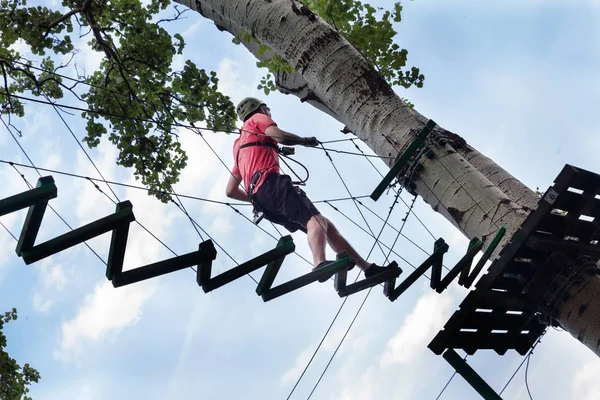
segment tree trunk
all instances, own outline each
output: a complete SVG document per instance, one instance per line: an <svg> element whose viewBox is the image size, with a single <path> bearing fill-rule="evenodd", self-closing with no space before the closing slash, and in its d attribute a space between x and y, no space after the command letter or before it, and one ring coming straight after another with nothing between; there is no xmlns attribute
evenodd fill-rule
<svg viewBox="0 0 600 400"><path fill-rule="evenodd" d="M219 29L228 31L235 36L247 31L295 67L296 73L286 76L280 75L277 82L283 92L292 93L342 122L377 154L386 157L396 157L401 149L405 148L429 120L406 105L385 81L352 46L339 33L299 2L290 0L175 0L215 22ZM495 255L521 225L530 210L536 207L537 195L487 157L468 145L455 149L448 144L432 145L434 158L420 157L422 168L413 180L415 191L437 212L443 215L469 238L480 237L487 246L499 227L505 226L507 232ZM570 323L569 310L577 310L589 303L588 294L600 293L600 279L596 278L582 285L581 296L573 296L562 304L556 314L559 323L599 355L596 342L600 339L600 330L596 330L580 339L582 324ZM449 132L437 126L433 133L442 135ZM394 159L384 159L391 168ZM593 315L591 311L581 315Z"/></svg>

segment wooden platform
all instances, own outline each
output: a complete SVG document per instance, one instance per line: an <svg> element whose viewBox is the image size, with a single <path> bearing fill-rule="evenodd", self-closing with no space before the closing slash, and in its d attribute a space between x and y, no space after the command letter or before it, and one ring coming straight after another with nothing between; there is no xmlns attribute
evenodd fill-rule
<svg viewBox="0 0 600 400"><path fill-rule="evenodd" d="M436 354L442 354L445 349L461 349L470 355L481 349L492 349L502 355L512 348L524 356L545 329L545 325L540 322L539 305L545 293L552 289L553 275L559 273L544 265L551 253L560 252L574 258L583 255L591 256L596 262L600 257L600 175L567 164L555 180L553 185L541 198L537 209L531 213L478 283L475 290L468 294L458 309L428 346Z"/></svg>

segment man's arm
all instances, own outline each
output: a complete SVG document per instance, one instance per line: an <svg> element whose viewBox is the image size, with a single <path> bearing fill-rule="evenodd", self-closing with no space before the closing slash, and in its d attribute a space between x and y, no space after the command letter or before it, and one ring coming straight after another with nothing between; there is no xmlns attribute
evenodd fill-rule
<svg viewBox="0 0 600 400"><path fill-rule="evenodd" d="M316 139L314 138L301 137L296 135L292 133L287 132L280 129L275 125L271 125L265 129L265 135L270 137L279 143L279 144L291 146L298 145L316 145ZM311 142L315 142L314 144Z"/></svg>
<svg viewBox="0 0 600 400"><path fill-rule="evenodd" d="M239 186L240 182L242 182L242 176L238 174L234 174L232 173L229 178L226 188L226 195L230 198L236 199L237 200L249 202L249 198L245 191L241 190Z"/></svg>

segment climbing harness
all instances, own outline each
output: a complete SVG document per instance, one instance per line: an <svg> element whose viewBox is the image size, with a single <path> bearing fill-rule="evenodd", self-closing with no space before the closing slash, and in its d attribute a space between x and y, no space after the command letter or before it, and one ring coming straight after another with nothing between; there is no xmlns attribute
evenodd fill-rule
<svg viewBox="0 0 600 400"><path fill-rule="evenodd" d="M289 157L290 156L295 154L295 148L286 146L279 146L273 143L258 140L253 142L243 144L239 146L236 156L236 165L239 165L239 152L241 149L255 146L259 146L268 147L274 149L282 156L281 160L294 175L299 181L291 181L294 186L304 185L309 178L309 171L303 164ZM263 171L256 171L252 176L249 183L248 194L249 199L253 206L253 220L254 224L258 225L265 215L257 203L253 198L253 193L257 183L263 174ZM285 158L301 166L306 171L306 179L301 179L298 175L289 165L285 160Z"/></svg>

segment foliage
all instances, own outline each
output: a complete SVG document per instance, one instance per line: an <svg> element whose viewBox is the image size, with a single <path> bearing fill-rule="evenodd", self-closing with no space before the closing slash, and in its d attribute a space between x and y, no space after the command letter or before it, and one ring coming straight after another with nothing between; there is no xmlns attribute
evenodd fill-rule
<svg viewBox="0 0 600 400"><path fill-rule="evenodd" d="M24 102L18 96L33 96L52 103L71 93L84 103L82 116L86 121L85 142L91 149L107 138L119 149L117 164L133 168L135 176L148 186L152 194L164 202L170 201L171 186L178 181L181 172L187 163L187 157L178 140L177 127L182 122L193 124L200 122L209 129L232 131L235 127L236 115L231 99L219 92L217 74L203 70L188 59L178 71L173 70L174 57L182 55L186 44L180 34L171 35L162 27L165 23L179 19L184 12L175 7L173 18L156 20L157 14L167 8L169 0L108 0L63 0L61 12L42 6L27 6L27 0L0 0L0 111L21 117L25 114ZM397 32L393 26L401 20L402 5L396 2L390 11L356 0L303 0L304 4L334 27L353 44L390 84L406 87L423 85L424 77L415 66L405 71L407 51L393 42ZM88 50L105 55L98 71L79 71L81 82L74 85L56 74L63 68L70 65L75 54L80 51L74 44L78 38L87 38ZM263 78L259 87L267 94L275 88L274 72L293 72L293 68L280 56L248 34L243 34L241 41L255 40L260 54L269 54L257 64L270 72ZM25 59L14 46L28 49L34 56L34 60Z"/></svg>
<svg viewBox="0 0 600 400"><path fill-rule="evenodd" d="M326 21L351 43L391 85L397 85L407 88L414 86L421 88L425 78L417 67L412 67L408 70L402 70L406 66L408 51L394 42L397 32L394 28L394 23L401 23L402 6L400 2L395 2L391 10L387 10L381 7L375 7L357 0L302 0L303 4ZM257 67L265 67L270 71L263 79L257 89L263 89L266 94L275 89L273 74L277 72L293 72L293 68L275 53L271 58L257 62ZM248 33L244 33L242 41L255 40ZM269 48L262 45L258 52L262 55ZM240 39L234 39L234 43L240 43Z"/></svg>
<svg viewBox="0 0 600 400"><path fill-rule="evenodd" d="M32 400L27 394L29 391L29 387L33 382L37 383L40 378L40 374L27 363L21 368L15 359L11 358L5 350L7 343L7 339L3 331L4 324L17 319L17 311L14 307L10 312L5 312L4 315L0 315L0 399L7 400Z"/></svg>
<svg viewBox="0 0 600 400"><path fill-rule="evenodd" d="M107 137L119 150L117 164L134 168L134 173L162 202L170 200L171 185L177 182L181 171L187 165L187 157L179 142L175 125L179 122L195 123L203 121L208 129L231 130L235 128L236 114L230 99L218 91L218 80L215 72L207 72L188 60L181 71L173 71L174 56L182 54L185 44L180 34L172 36L160 25L179 18L183 13L176 8L177 13L173 19L152 21L156 14L167 7L169 0L152 0L146 7L138 0L64 0L62 5L71 11L63 13L44 7L26 7L26 0L2 0L0 16L0 63L4 79L4 91L0 93L0 105L15 115L24 116L23 102L6 94L30 93L51 100L62 99L65 90L75 91L53 72L67 64L57 67L49 56L41 59L41 73L30 60L23 60L17 51L8 48L20 39L29 46L32 53L42 57L49 51L69 58L76 52L70 35L74 30L74 20L83 36L90 36L88 44L92 50L105 54L99 70L84 78L90 89L77 97L92 111L81 114L87 121L87 134L84 140L90 148L98 146L102 137Z"/></svg>

